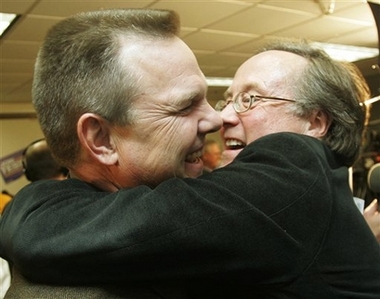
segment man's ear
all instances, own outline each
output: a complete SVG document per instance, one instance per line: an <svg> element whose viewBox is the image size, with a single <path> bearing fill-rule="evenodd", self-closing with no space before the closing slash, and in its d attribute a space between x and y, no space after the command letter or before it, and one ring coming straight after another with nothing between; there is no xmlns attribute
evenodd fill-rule
<svg viewBox="0 0 380 299"><path fill-rule="evenodd" d="M317 110L313 112L309 118L309 122L310 124L308 130L307 135L312 136L316 138L321 138L325 136L326 135L331 124L331 120L329 116L325 112L320 110Z"/></svg>
<svg viewBox="0 0 380 299"><path fill-rule="evenodd" d="M87 113L82 115L79 119L77 123L77 132L80 142L84 148L87 153L93 158L97 160L102 164L108 165L112 165L116 164L118 160L118 156L112 143L110 136L110 126L108 122L104 119L98 115L91 113Z"/></svg>

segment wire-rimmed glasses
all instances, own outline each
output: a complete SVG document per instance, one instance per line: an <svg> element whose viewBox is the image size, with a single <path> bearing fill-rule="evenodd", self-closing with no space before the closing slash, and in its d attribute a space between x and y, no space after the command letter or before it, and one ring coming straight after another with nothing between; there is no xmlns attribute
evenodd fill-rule
<svg viewBox="0 0 380 299"><path fill-rule="evenodd" d="M234 110L238 113L242 113L247 111L252 108L253 104L263 99L278 100L291 102L295 102L295 100L276 97L263 96L255 95L251 95L245 92L240 92L231 100L221 100L216 103L215 108L216 111L220 111L224 110L226 106L230 103L234 104L233 105Z"/></svg>

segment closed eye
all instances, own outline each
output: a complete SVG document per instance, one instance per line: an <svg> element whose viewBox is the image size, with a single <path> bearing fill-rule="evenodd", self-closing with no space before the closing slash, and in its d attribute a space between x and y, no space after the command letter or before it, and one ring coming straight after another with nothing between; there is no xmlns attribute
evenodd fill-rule
<svg viewBox="0 0 380 299"><path fill-rule="evenodd" d="M189 115L194 109L194 104L193 102L189 102L191 103L185 106L181 105L181 107L177 107L177 109L173 110L171 114L173 115L184 116Z"/></svg>
<svg viewBox="0 0 380 299"><path fill-rule="evenodd" d="M185 107L180 110L179 109L179 114L183 115L187 115L189 114L196 109L197 106L201 105L203 97L199 97L195 98L189 99L186 106L186 103L184 103Z"/></svg>

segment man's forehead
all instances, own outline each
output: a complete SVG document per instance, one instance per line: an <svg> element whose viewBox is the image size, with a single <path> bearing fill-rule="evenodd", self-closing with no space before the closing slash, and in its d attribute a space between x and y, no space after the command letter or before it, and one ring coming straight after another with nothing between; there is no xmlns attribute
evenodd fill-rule
<svg viewBox="0 0 380 299"><path fill-rule="evenodd" d="M253 90L259 94L265 94L267 90L266 89L270 83L280 83L284 77L288 77L293 71L297 71L299 73L302 68L308 63L307 59L299 55L287 51L277 50L269 50L256 54L243 63L236 73L232 85L225 91L224 96L226 99L234 96L234 93Z"/></svg>
<svg viewBox="0 0 380 299"><path fill-rule="evenodd" d="M256 82L250 81L250 78L246 78L246 80L238 83L240 84L238 86L237 88L236 81L224 92L224 97L225 99L233 97L234 95L235 94L239 92L246 91L246 92L252 90L260 91L261 90L259 84Z"/></svg>
<svg viewBox="0 0 380 299"><path fill-rule="evenodd" d="M271 71L273 67L279 67L285 65L297 67L303 65L307 63L307 59L297 54L290 52L282 50L270 50L261 52L253 56L247 60L241 65L237 71L237 74L242 71L247 71L246 69L256 67L262 70L266 70Z"/></svg>

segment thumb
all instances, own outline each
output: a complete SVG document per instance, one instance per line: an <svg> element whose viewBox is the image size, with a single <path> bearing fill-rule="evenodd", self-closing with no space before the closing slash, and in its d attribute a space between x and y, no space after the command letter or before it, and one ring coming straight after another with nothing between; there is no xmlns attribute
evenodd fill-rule
<svg viewBox="0 0 380 299"><path fill-rule="evenodd" d="M371 203L370 205L365 208L364 213L365 215L369 215L377 213L378 207L378 203L377 199L374 199Z"/></svg>

